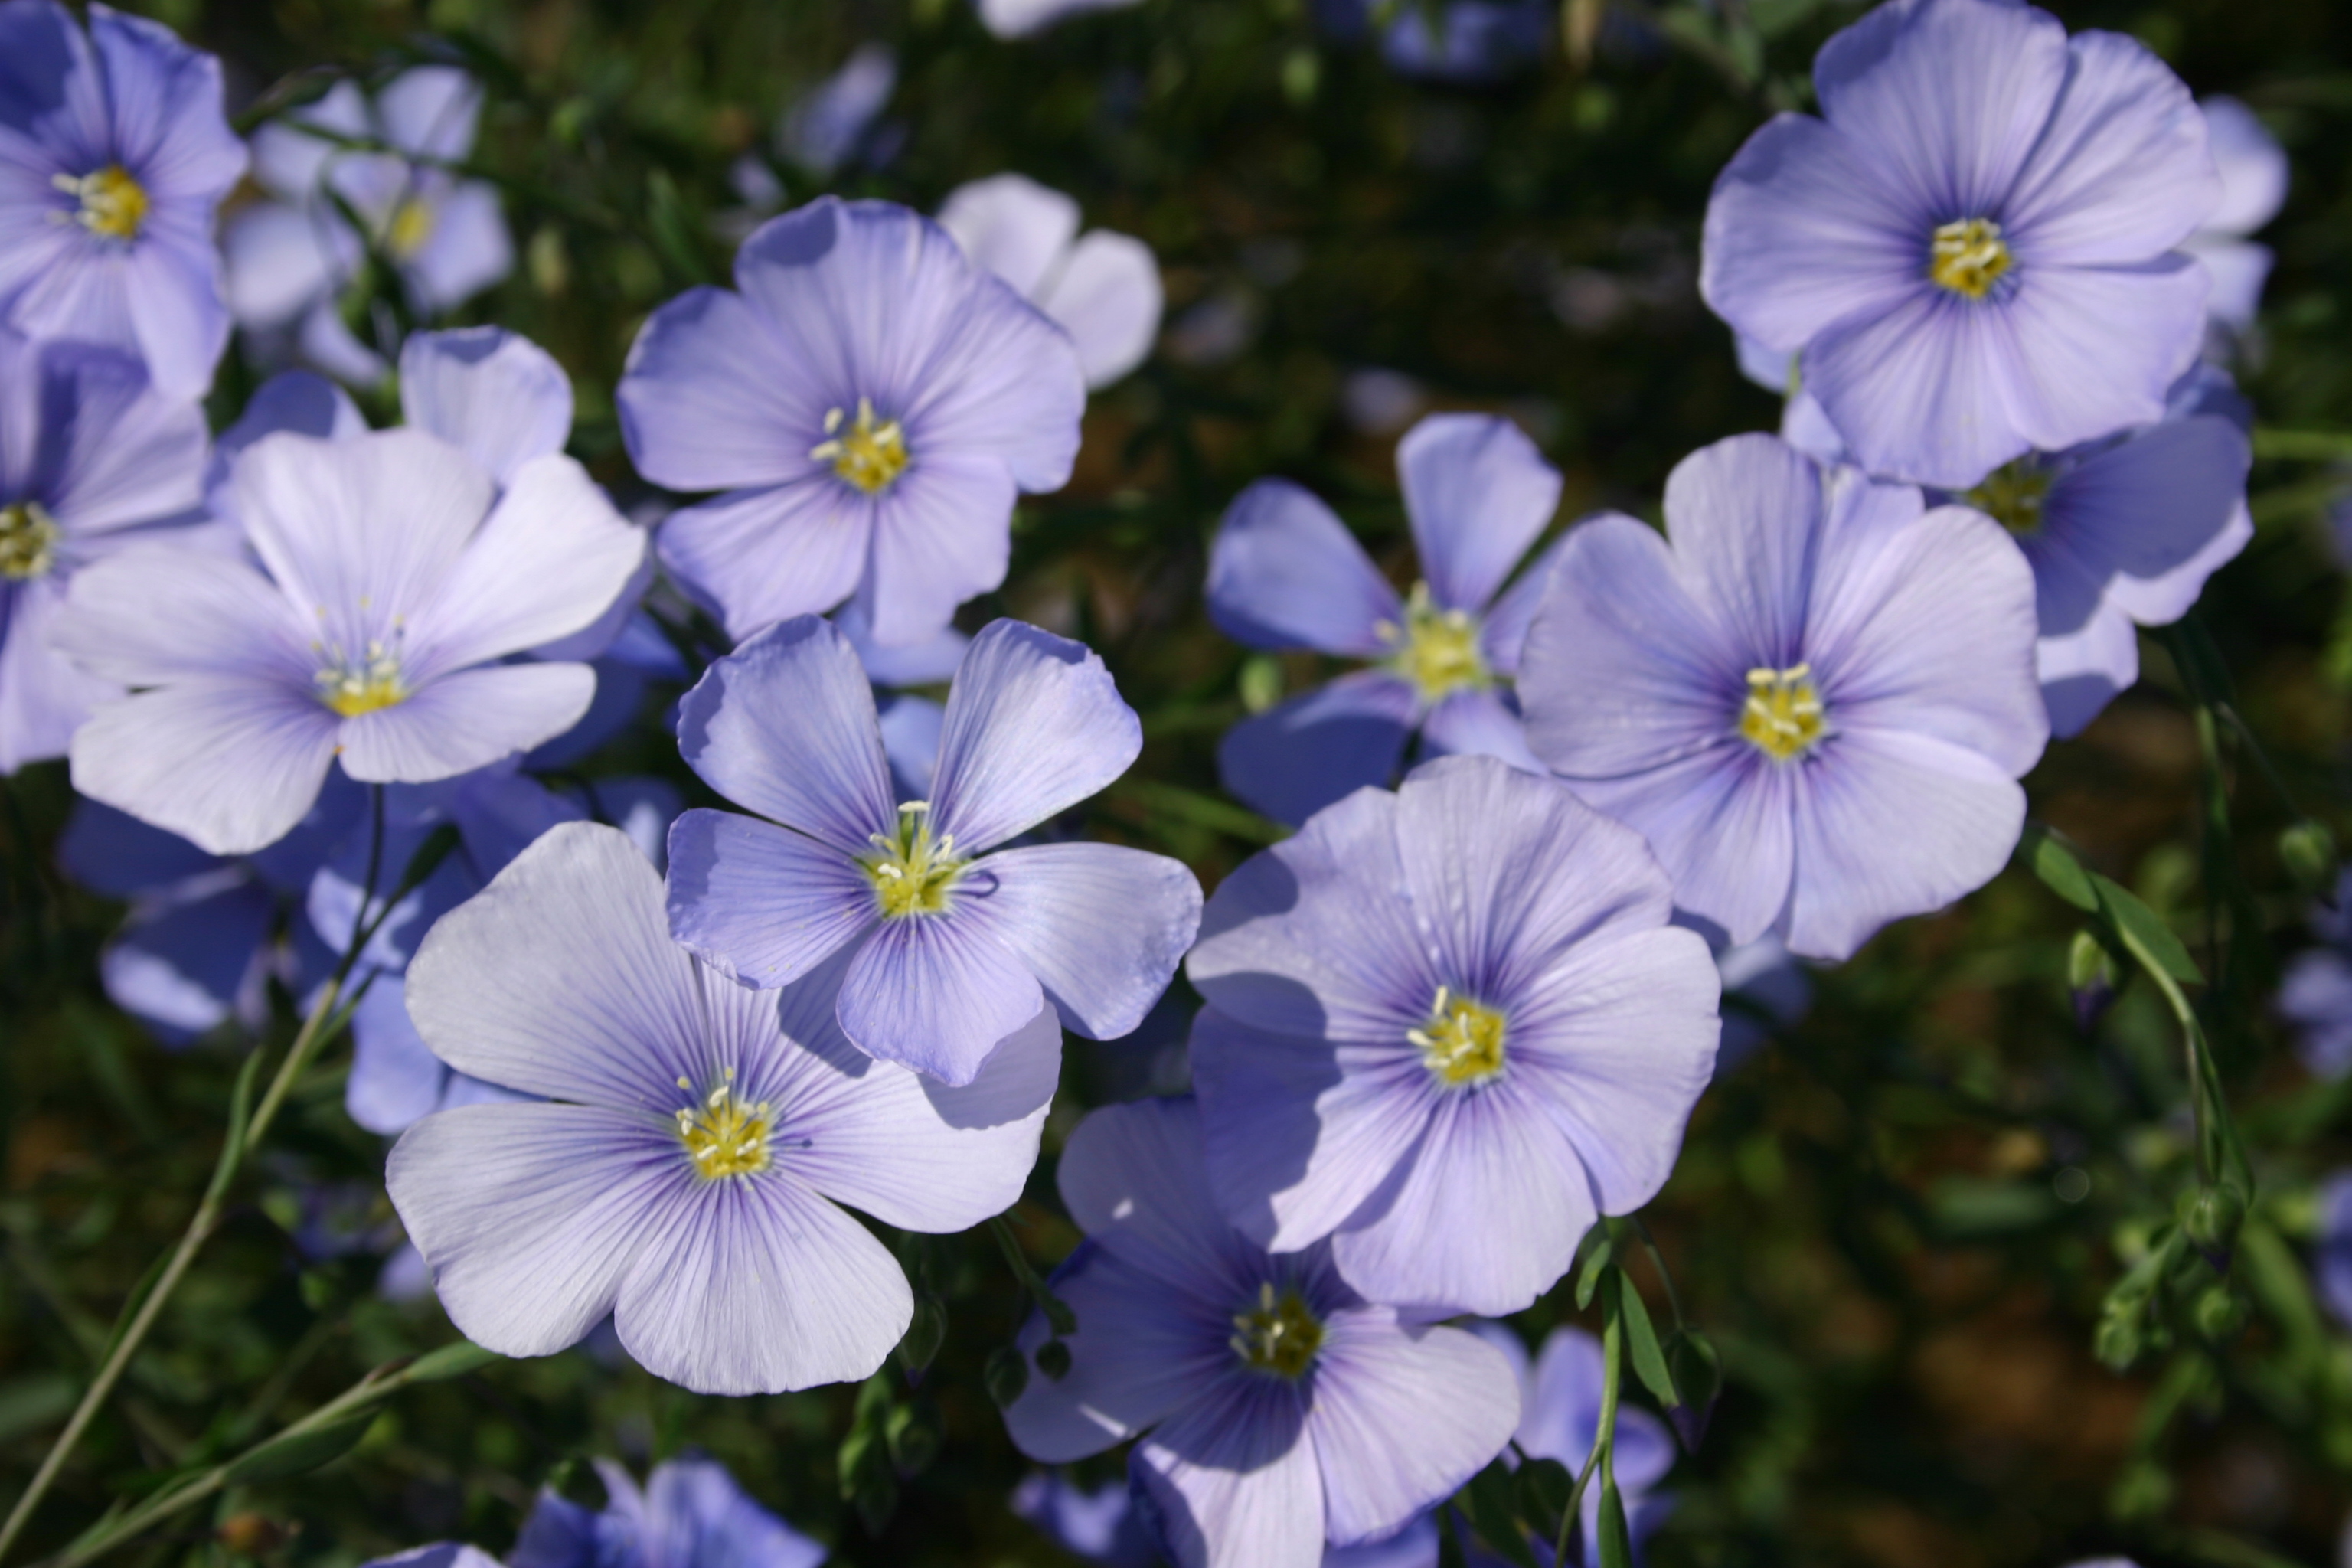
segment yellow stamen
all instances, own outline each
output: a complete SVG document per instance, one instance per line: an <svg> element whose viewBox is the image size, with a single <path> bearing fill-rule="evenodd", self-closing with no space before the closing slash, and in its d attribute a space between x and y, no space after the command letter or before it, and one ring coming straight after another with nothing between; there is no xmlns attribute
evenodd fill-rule
<svg viewBox="0 0 2352 1568"><path fill-rule="evenodd" d="M0 577L19 582L45 575L54 566L56 548L62 532L54 520L38 502L28 500L0 508Z"/></svg>
<svg viewBox="0 0 2352 1568"><path fill-rule="evenodd" d="M915 800L900 805L895 833L868 836L877 852L858 861L874 888L881 914L891 919L943 912L967 862L955 857L952 834L934 839L929 821L929 803Z"/></svg>
<svg viewBox="0 0 2352 1568"><path fill-rule="evenodd" d="M1383 621L1377 629L1384 639L1398 648L1391 666L1413 685L1423 703L1433 705L1459 689L1485 688L1492 679L1478 646L1478 622L1464 610L1437 608L1432 602L1426 583L1416 583L1408 596L1404 626Z"/></svg>
<svg viewBox="0 0 2352 1568"><path fill-rule="evenodd" d="M403 200L392 216L386 228L385 244L394 258L404 261L412 259L430 239L436 225L436 216L432 206L419 197L411 196Z"/></svg>
<svg viewBox="0 0 2352 1568"><path fill-rule="evenodd" d="M2022 535L2037 532L2042 525L2045 502L2055 473L2033 458L2023 458L2003 466L1961 497L1963 501L1992 517L2011 531Z"/></svg>
<svg viewBox="0 0 2352 1568"><path fill-rule="evenodd" d="M1262 1284L1256 1308L1234 1316L1237 1331L1228 1343L1244 1363L1252 1369L1295 1381L1309 1371L1324 1337L1324 1328L1295 1289L1277 1293L1271 1281Z"/></svg>
<svg viewBox="0 0 2352 1568"><path fill-rule="evenodd" d="M832 460L836 475L870 495L881 491L900 476L912 460L901 425L895 418L877 422L870 399L860 397L856 421L844 432L845 411L836 407L826 414L824 428L829 438L810 450L814 460Z"/></svg>
<svg viewBox="0 0 2352 1568"><path fill-rule="evenodd" d="M1942 225L1933 232L1928 276L1935 283L1971 300L1983 300L2011 266L2012 258L1999 224L1987 218L1969 218Z"/></svg>
<svg viewBox="0 0 2352 1568"><path fill-rule="evenodd" d="M404 700L410 693L403 679L397 656L380 642L369 643L364 658L355 662L337 656L333 662L319 669L314 678L322 702L341 717L351 718L389 708Z"/></svg>
<svg viewBox="0 0 2352 1568"><path fill-rule="evenodd" d="M1425 1026L1408 1032L1407 1040L1421 1049L1424 1067L1449 1088L1484 1084L1500 1075L1505 1066L1507 1026L1502 1012L1451 993L1448 987L1440 985Z"/></svg>
<svg viewBox="0 0 2352 1568"><path fill-rule="evenodd" d="M1774 759L1783 762L1801 754L1817 743L1825 732L1825 713L1806 662L1785 669L1758 668L1748 671L1748 694L1739 715L1738 729L1742 736Z"/></svg>
<svg viewBox="0 0 2352 1568"><path fill-rule="evenodd" d="M691 1103L676 1111L678 1134L692 1159L698 1174L707 1180L755 1174L771 1164L770 1136L772 1107L765 1101L748 1103L739 1099L733 1087L734 1068L725 1069L725 1080L696 1104ZM688 1079L677 1079L678 1087L691 1090Z"/></svg>
<svg viewBox="0 0 2352 1568"><path fill-rule="evenodd" d="M92 232L107 238L131 240L138 237L149 211L149 197L141 184L120 164L110 164L79 178L60 174L51 177L54 187L79 199L79 207L73 218Z"/></svg>

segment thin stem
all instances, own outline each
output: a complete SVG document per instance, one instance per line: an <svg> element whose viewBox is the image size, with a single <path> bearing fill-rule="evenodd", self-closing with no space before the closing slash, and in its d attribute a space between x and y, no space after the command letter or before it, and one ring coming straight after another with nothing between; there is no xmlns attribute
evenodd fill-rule
<svg viewBox="0 0 2352 1568"><path fill-rule="evenodd" d="M1603 1279L1601 1296L1603 1310L1603 1381L1602 1402L1596 1426L1593 1444L1567 1501L1555 1548L1555 1563L1566 1564L1569 1543L1580 1519L1581 1497L1597 1468L1602 1475L1604 1487L1613 1486L1613 1442L1622 1382L1622 1309L1616 1296L1618 1277L1613 1270Z"/></svg>

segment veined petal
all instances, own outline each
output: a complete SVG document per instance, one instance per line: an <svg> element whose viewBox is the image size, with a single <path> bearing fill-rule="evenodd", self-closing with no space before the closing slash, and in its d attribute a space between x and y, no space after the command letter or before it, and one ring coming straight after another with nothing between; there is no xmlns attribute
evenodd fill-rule
<svg viewBox="0 0 2352 1568"><path fill-rule="evenodd" d="M1390 637L1404 620L1403 604L1344 525L1318 498L1285 479L1260 479L1244 489L1227 510L1212 549L1206 592L1210 616L1229 637L1265 648L1303 647L1368 659L1384 658L1394 647Z"/></svg>
<svg viewBox="0 0 2352 1568"><path fill-rule="evenodd" d="M573 398L568 376L547 352L522 336L494 326L413 333L403 345L400 360L400 391L404 420L463 448L504 485L510 485L527 462L562 452L572 422Z"/></svg>
<svg viewBox="0 0 2352 1568"><path fill-rule="evenodd" d="M1158 1281L1162 1290L1213 1298L1228 1282L1246 1292L1250 1267L1261 1256L1234 1229L1216 1201L1206 1169L1201 1112L1190 1097L1122 1102L1095 1110L1071 1131L1057 1168L1058 1187L1066 1209L1087 1236L1118 1258Z"/></svg>
<svg viewBox="0 0 2352 1568"><path fill-rule="evenodd" d="M308 693L269 681L210 676L142 693L100 707L74 735L69 751L75 789L221 855L253 853L286 836L310 808L335 758L337 720Z"/></svg>
<svg viewBox="0 0 2352 1568"><path fill-rule="evenodd" d="M1326 1534L1334 1543L1353 1544L1395 1531L1423 1510L1449 1497L1502 1450L1520 1419L1520 1390L1513 1367L1499 1351L1460 1328L1402 1326L1390 1310L1372 1309L1333 1313L1317 1362L1307 1424L1323 1477Z"/></svg>
<svg viewBox="0 0 2352 1568"><path fill-rule="evenodd" d="M861 869L843 853L805 836L739 814L698 809L682 814L669 829L668 902L671 936L717 970L745 984L769 988L794 982L872 928L880 917L875 889Z"/></svg>
<svg viewBox="0 0 2352 1568"><path fill-rule="evenodd" d="M843 982L837 1006L841 1028L861 1050L958 1086L972 1083L998 1045L1032 1019L1045 1001L1037 981L1005 946L982 904L950 895L951 906L944 914L908 916L884 921L859 949Z"/></svg>
<svg viewBox="0 0 2352 1568"><path fill-rule="evenodd" d="M1097 655L1078 644L1018 622L999 619L979 632L959 669L947 705L931 805L937 831L952 836L966 855L982 852L1100 791L1125 772L1141 750L1140 726Z"/></svg>
<svg viewBox="0 0 2352 1568"><path fill-rule="evenodd" d="M1750 664L1783 668L1801 661L1824 512L1824 483L1821 467L1775 437L1759 434L1734 437L1693 452L1675 466L1665 485L1664 508L1675 566L1702 608L1716 620L1729 648ZM1614 592L1606 580L1592 585L1602 594Z"/></svg>
<svg viewBox="0 0 2352 1568"><path fill-rule="evenodd" d="M2090 30L2070 38L2064 87L2000 215L2021 267L2128 265L2173 248L2208 220L2221 198L2221 185L2208 148L2206 120L2179 77L2142 42L2119 33Z"/></svg>
<svg viewBox="0 0 2352 1568"><path fill-rule="evenodd" d="M870 573L860 598L877 643L898 647L924 640L948 625L959 605L1003 584L1011 553L1010 519L1016 494L1013 475L996 457L950 449L918 459L874 504Z"/></svg>
<svg viewBox="0 0 2352 1568"><path fill-rule="evenodd" d="M1160 1534L1179 1568L1318 1568L1324 1548L1325 1489L1315 1444L1307 1435L1297 1396L1291 1388L1269 1379L1229 1379L1163 1423L1139 1445L1132 1457L1131 1476L1156 1516Z"/></svg>
<svg viewBox="0 0 2352 1568"><path fill-rule="evenodd" d="M664 520L655 538L659 558L687 594L720 620L731 636L743 640L779 622L831 610L851 595L866 570L874 541L877 504L825 472L818 471L781 486L741 490L682 509Z"/></svg>
<svg viewBox="0 0 2352 1568"><path fill-rule="evenodd" d="M165 537L108 554L74 574L55 616L51 646L94 676L121 685L158 686L194 678L240 678L280 683L298 692L309 687L320 661L303 626L284 595L242 559L178 546Z"/></svg>
<svg viewBox="0 0 2352 1568"><path fill-rule="evenodd" d="M1072 338L1088 388L1097 389L1116 383L1149 357L1157 336L1165 300L1157 260L1148 245L1128 235L1097 229L1082 237L1069 252L1058 273L1035 301Z"/></svg>
<svg viewBox="0 0 2352 1568"><path fill-rule="evenodd" d="M1722 926L1734 944L1752 941L1773 924L1789 900L1792 864L1792 800L1808 763L1778 763L1735 738L1641 773L1608 779L1573 779L1570 785L1585 802L1643 835L1673 884L1677 906Z"/></svg>
<svg viewBox="0 0 2352 1568"><path fill-rule="evenodd" d="M1091 1039L1116 1039L1132 1032L1162 994L1197 932L1203 897L1190 869L1168 858L1113 845L1075 843L1013 848L990 855L982 864L994 880L985 898L998 918L994 934L1034 973L1067 1026Z"/></svg>
<svg viewBox="0 0 2352 1568"><path fill-rule="evenodd" d="M1359 670L1233 726L1217 747L1220 778L1227 791L1277 822L1296 826L1359 789L1384 787L1397 772L1420 707L1412 685L1387 669Z"/></svg>
<svg viewBox="0 0 2352 1568"><path fill-rule="evenodd" d="M1490 757L1531 774L1547 775L1549 772L1528 746L1522 720L1502 695L1492 689L1466 689L1454 691L1433 707L1425 716L1421 733L1421 752L1423 757L1466 756Z"/></svg>
<svg viewBox="0 0 2352 1568"><path fill-rule="evenodd" d="M1080 222L1079 207L1072 198L1018 174L1007 173L961 184L950 193L939 210L937 222L955 239L972 262L996 275L1022 295L1034 299L1076 238Z"/></svg>
<svg viewBox="0 0 2352 1568"><path fill-rule="evenodd" d="M1485 611L1508 575L1549 521L1559 504L1561 478L1517 425L1494 416L1433 415L1423 419L1403 436L1397 447L1398 472L1424 577L1437 605L1475 615Z"/></svg>
<svg viewBox="0 0 2352 1568"><path fill-rule="evenodd" d="M804 432L821 427L828 395L824 379L800 368L804 362L760 310L740 294L699 287L665 303L648 318L633 345L615 397L630 460L647 479L673 489L686 491L773 487L824 472L810 458Z"/></svg>
<svg viewBox="0 0 2352 1568"><path fill-rule="evenodd" d="M479 666L442 676L393 705L340 721L340 742L346 772L362 782L430 783L465 773L532 748L570 730L589 709L596 687L593 668L583 664L518 663Z"/></svg>
<svg viewBox="0 0 2352 1568"><path fill-rule="evenodd" d="M83 537L163 520L199 505L206 455L206 427L201 406L156 393L140 364L121 355L83 344L46 344L38 363L46 450L50 481L44 500L61 529Z"/></svg>
<svg viewBox="0 0 2352 1568"><path fill-rule="evenodd" d="M2053 737L2070 738L2083 731L2115 697L2136 682L2138 675L2137 633L2132 620L2121 608L2102 599L2078 628L2062 636L2043 636L2036 645L2036 674Z"/></svg>

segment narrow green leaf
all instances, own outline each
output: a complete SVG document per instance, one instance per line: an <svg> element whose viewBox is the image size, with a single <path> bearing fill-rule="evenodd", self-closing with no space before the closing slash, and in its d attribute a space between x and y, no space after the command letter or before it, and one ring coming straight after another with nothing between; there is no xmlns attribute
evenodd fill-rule
<svg viewBox="0 0 2352 1568"><path fill-rule="evenodd" d="M224 1485L236 1486L285 1479L312 1471L341 1457L359 1443L379 1414L371 1408L308 1430L286 1432L252 1448L224 1468Z"/></svg>
<svg viewBox="0 0 2352 1568"><path fill-rule="evenodd" d="M1672 1411L1683 1403L1673 1379L1646 1305L1637 1289L1620 1273L1619 1296L1623 1313L1633 1366L1641 1382L1665 1408Z"/></svg>
<svg viewBox="0 0 2352 1568"><path fill-rule="evenodd" d="M1614 1237L1604 1232L1597 1232L1595 1242L1579 1275L1575 1290L1575 1301L1580 1311L1590 1307L1602 1274L1612 1265L1614 1257Z"/></svg>
<svg viewBox="0 0 2352 1568"><path fill-rule="evenodd" d="M1597 1533L1601 1568L1634 1568L1628 1525L1622 1499L1613 1478L1605 1479L1601 1497Z"/></svg>
<svg viewBox="0 0 2352 1568"><path fill-rule="evenodd" d="M2135 895L2109 879L2092 872L2090 879L2102 908L2127 946L2174 980L2186 984L2202 984L2203 976L2186 948L2159 915Z"/></svg>
<svg viewBox="0 0 2352 1568"><path fill-rule="evenodd" d="M2090 875L2068 848L2057 840L2042 824L2028 821L2020 841L2018 856L2045 885L2068 903L2085 911L2094 911L2100 906Z"/></svg>
<svg viewBox="0 0 2352 1568"><path fill-rule="evenodd" d="M459 1341L420 1355L401 1372L404 1382L415 1383L452 1379L498 1363L508 1358L469 1342Z"/></svg>

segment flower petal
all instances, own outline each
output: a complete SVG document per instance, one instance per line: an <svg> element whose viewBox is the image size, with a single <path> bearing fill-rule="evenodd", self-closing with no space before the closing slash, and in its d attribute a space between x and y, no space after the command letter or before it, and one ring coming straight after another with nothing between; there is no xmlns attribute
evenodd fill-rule
<svg viewBox="0 0 2352 1568"><path fill-rule="evenodd" d="M1391 638L1404 618L1402 603L1343 523L1318 498L1285 479L1260 479L1245 489L1228 509L1213 545L1206 590L1210 616L1225 634L1250 646L1275 649L1303 647L1367 659L1382 658L1394 649Z"/></svg>
<svg viewBox="0 0 2352 1568"><path fill-rule="evenodd" d="M2095 581L2132 579L2126 607L2144 624L2166 624L2188 610L2211 571L2238 552L2220 543L2240 521L2252 452L2248 438L2231 421L2213 414L2162 422L2076 464L2054 479L2045 499L2043 534L2061 537ZM2063 630L2044 618L2043 632ZM2193 576L2181 568L2201 566Z"/></svg>
<svg viewBox="0 0 2352 1568"><path fill-rule="evenodd" d="M46 582L0 585L0 775L12 774L27 763L67 755L74 733L100 705L125 695L122 682L106 679L68 658L58 645L57 628L72 616L55 579Z"/></svg>
<svg viewBox="0 0 2352 1568"><path fill-rule="evenodd" d="M713 663L679 705L680 748L686 762L718 793L853 858L871 852L870 836L893 825L895 809L871 692L854 649L834 626L806 616L782 623Z"/></svg>
<svg viewBox="0 0 2352 1568"><path fill-rule="evenodd" d="M698 809L683 814L669 828L668 912L672 937L719 972L746 984L767 989L794 982L877 924L879 913L874 888L856 864L840 852L803 835L740 814Z"/></svg>
<svg viewBox="0 0 2352 1568"><path fill-rule="evenodd" d="M589 709L596 687L593 669L583 664L518 663L479 666L441 677L394 705L341 721L341 748L346 773L363 782L428 783L462 774L534 747L569 731Z"/></svg>
<svg viewBox="0 0 2352 1568"><path fill-rule="evenodd" d="M397 1134L440 1107L451 1069L431 1051L408 1017L403 975L379 972L352 1016L353 1055L345 1091L345 1109L354 1122L365 1130L383 1135Z"/></svg>
<svg viewBox="0 0 2352 1568"><path fill-rule="evenodd" d="M1788 902L1793 864L1792 800L1809 763L1778 763L1743 742L1725 741L1714 747L1643 773L1616 778L1569 780L1580 798L1643 835L1673 883L1677 906L1718 924L1735 944L1752 941L1773 924Z"/></svg>
<svg viewBox="0 0 2352 1568"><path fill-rule="evenodd" d="M2208 220L2223 189L2209 151L2206 121L2180 79L2142 42L2118 32L2087 31L2071 37L2064 89L1999 215L2021 267L2130 265L2175 247Z"/></svg>
<svg viewBox="0 0 2352 1568"><path fill-rule="evenodd" d="M1230 1379L1163 1423L1138 1446L1131 1458L1130 1477L1155 1517L1160 1537L1178 1568L1318 1568L1324 1547L1325 1510L1324 1487L1315 1444L1306 1434L1296 1392L1273 1379Z"/></svg>
<svg viewBox="0 0 2352 1568"><path fill-rule="evenodd" d="M295 690L308 689L320 660L289 600L243 559L179 546L164 536L109 554L73 574L50 633L51 647L92 675L118 685L162 685L192 678L236 678L278 681ZM48 617L18 593L15 613Z"/></svg>
<svg viewBox="0 0 2352 1568"><path fill-rule="evenodd" d="M574 405L569 378L550 354L526 338L496 326L413 333L404 343L400 358L400 393L404 420L466 450L503 485L512 484L519 471L534 458L561 454L571 431Z"/></svg>
<svg viewBox="0 0 2352 1568"><path fill-rule="evenodd" d="M1081 217L1076 201L1020 174L1007 173L965 184L951 191L938 211L937 222L954 238L972 262L1001 278L1021 295L1034 299L1076 237Z"/></svg>
<svg viewBox="0 0 2352 1568"><path fill-rule="evenodd" d="M1117 1039L1132 1032L1163 993L1198 931L1202 896L1192 871L1173 859L1116 845L1073 843L1008 849L988 857L983 865L995 882L985 897L999 918L994 933L1038 979L1067 1027L1091 1039Z"/></svg>
<svg viewBox="0 0 2352 1568"><path fill-rule="evenodd" d="M868 615L874 640L888 647L920 642L946 627L959 605L1003 584L1010 558L1010 518L1017 494L1012 475L994 456L948 450L917 462L875 503L870 575L859 601Z"/></svg>
<svg viewBox="0 0 2352 1568"><path fill-rule="evenodd" d="M875 533L876 504L826 473L808 474L784 485L738 491L679 510L664 520L655 538L659 559L686 594L720 620L730 635L741 640L786 619L829 611L852 595L866 569Z"/></svg>
<svg viewBox="0 0 2352 1568"><path fill-rule="evenodd" d="M1727 648L1751 666L1788 668L1805 657L1804 637L1822 519L1825 514L1823 474L1819 465L1772 435L1730 437L1691 454L1675 466L1666 482L1664 506L1675 563L1696 601L1717 623ZM1614 593L1614 585L1604 580L1591 584L1600 594Z"/></svg>
<svg viewBox="0 0 2352 1568"><path fill-rule="evenodd" d="M1549 771L1528 746L1523 721L1503 696L1491 689L1462 689L1452 693L1432 708L1424 719L1421 733L1421 753L1423 757L1477 756L1493 758L1528 773L1548 774Z"/></svg>
<svg viewBox="0 0 2352 1568"><path fill-rule="evenodd" d="M1317 1361L1307 1426L1323 1476L1326 1534L1334 1544L1354 1544L1394 1531L1423 1510L1448 1498L1503 1449L1520 1419L1520 1389L1513 1366L1494 1346L1457 1328L1402 1326L1389 1310L1375 1309L1334 1313Z"/></svg>
<svg viewBox="0 0 2352 1568"><path fill-rule="evenodd" d="M1399 442L1395 461L1424 577L1438 605L1476 615L1486 610L1509 574L1550 521L1559 502L1562 479L1517 424L1494 416L1440 414L1421 419Z"/></svg>
<svg viewBox="0 0 2352 1568"><path fill-rule="evenodd" d="M837 1006L841 1028L861 1050L958 1086L972 1083L998 1045L1032 1019L1045 1002L1038 983L1000 940L983 905L951 897L951 906L944 914L907 916L885 921L858 950L842 984Z"/></svg>
<svg viewBox="0 0 2352 1568"><path fill-rule="evenodd" d="M44 413L45 503L65 532L84 536L166 519L199 505L206 457L206 427L201 406L156 393L138 363L113 353L77 344L52 344L42 351L38 372Z"/></svg>
<svg viewBox="0 0 2352 1568"><path fill-rule="evenodd" d="M1057 1167L1058 1190L1070 1215L1087 1236L1122 1261L1178 1292L1213 1295L1227 1282L1242 1282L1263 1256L1233 1229L1216 1201L1206 1169L1201 1112L1190 1098L1160 1098L1109 1105L1094 1110L1069 1135Z"/></svg>
<svg viewBox="0 0 2352 1568"><path fill-rule="evenodd" d="M1143 241L1124 234L1097 229L1083 236L1070 251L1057 276L1034 300L1073 340L1087 386L1095 390L1116 383L1149 357L1156 340L1164 306L1163 287L1155 256Z"/></svg>
<svg viewBox="0 0 2352 1568"><path fill-rule="evenodd" d="M965 855L981 853L1097 793L1125 772L1141 750L1140 721L1121 698L1100 658L1083 646L1019 622L998 619L977 634L951 688L943 725L932 803L936 829L953 837Z"/></svg>
<svg viewBox="0 0 2352 1568"><path fill-rule="evenodd" d="M109 999L149 1026L167 1044L184 1044L233 1018L254 1019L263 1000L261 966L276 912L276 900L266 889L242 881L208 896L135 913L101 954L99 973Z"/></svg>
<svg viewBox="0 0 2352 1568"><path fill-rule="evenodd" d="M1396 773L1420 706L1411 684L1383 668L1357 671L1239 723L1225 733L1218 747L1219 776L1227 791L1277 822L1297 826L1358 789L1385 786Z"/></svg>
<svg viewBox="0 0 2352 1568"><path fill-rule="evenodd" d="M312 806L335 757L337 721L307 693L262 680L205 678L135 695L100 707L74 735L70 748L72 782L78 791L188 839L215 855L249 854L283 838Z"/></svg>
<svg viewBox="0 0 2352 1568"><path fill-rule="evenodd" d="M694 289L664 304L649 317L632 345L615 398L630 461L650 481L681 492L773 487L819 472L811 465L806 432L821 428L827 393L759 308L739 294L708 287Z"/></svg>

